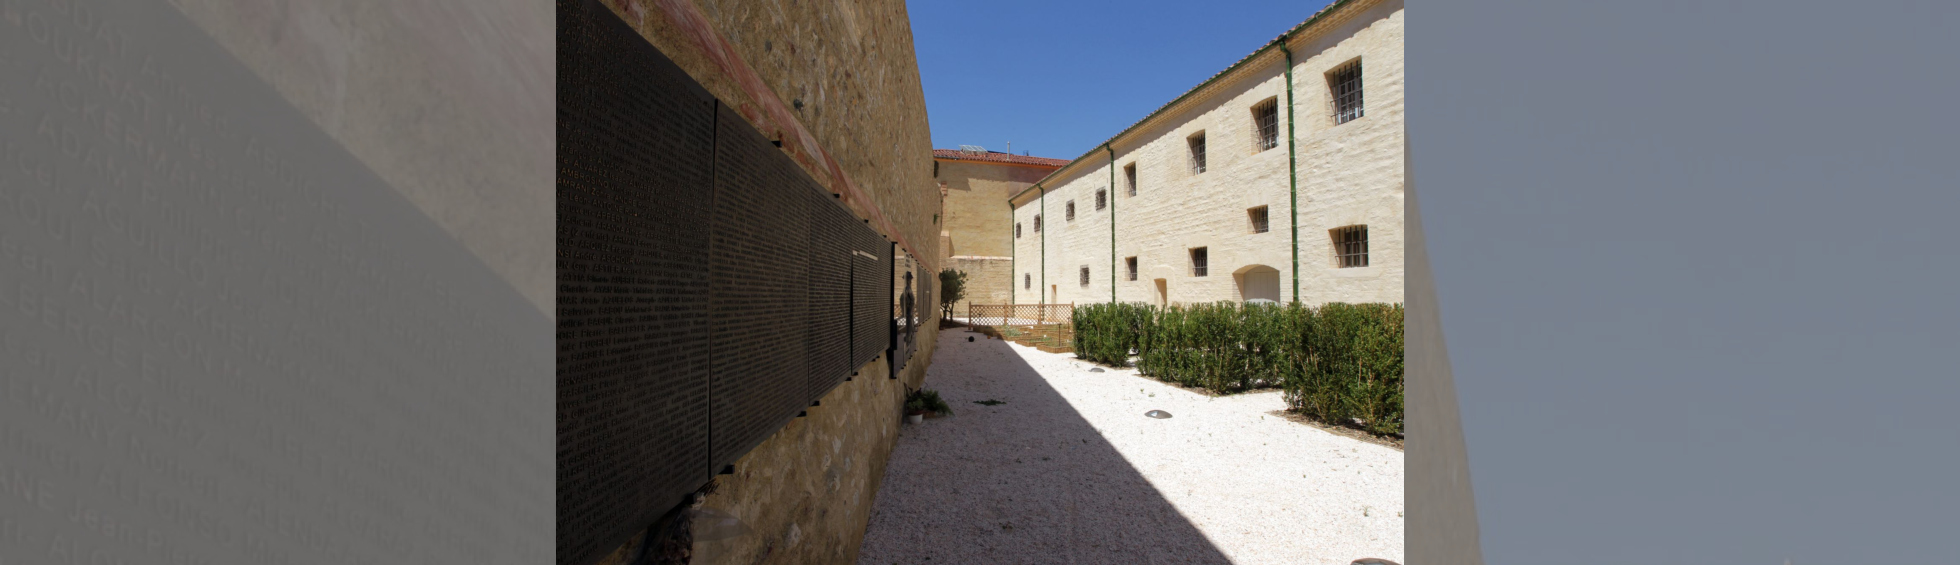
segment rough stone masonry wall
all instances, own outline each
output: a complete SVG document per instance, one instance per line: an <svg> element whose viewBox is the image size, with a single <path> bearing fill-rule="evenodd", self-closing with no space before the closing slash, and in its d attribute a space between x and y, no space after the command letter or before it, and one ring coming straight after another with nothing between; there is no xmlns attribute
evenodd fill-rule
<svg viewBox="0 0 1960 565"><path fill-rule="evenodd" d="M954 303L954 315L958 317L966 317L969 304L1011 304L1010 288L1011 266L1012 258L1000 257L978 257L956 256L949 258L950 267L967 272L968 277L966 284L966 298Z"/></svg>
<svg viewBox="0 0 1960 565"><path fill-rule="evenodd" d="M942 234L943 247L952 267L968 273L967 298L955 303L956 315L964 316L969 304L1007 304L1012 302L1012 212L1006 201L1056 169L1055 168L941 160L937 176L946 189Z"/></svg>
<svg viewBox="0 0 1960 565"><path fill-rule="evenodd" d="M863 217L880 213L912 247L929 269L942 264L933 216L941 212L923 98L905 5L899 0L856 2L761 0L604 0L605 4L708 89L773 138L782 131L761 115L770 95L778 99L870 201L847 203ZM749 536L701 546L707 551L697 563L787 564L854 563L872 503L897 434L904 393L921 385L938 335L936 317L923 325L917 352L898 380L890 379L884 357L859 368L857 374L735 464L735 474L718 476L719 487L704 506L732 513L754 530ZM722 68L674 13L691 11L704 16L712 32L758 76L768 92L750 92L741 77ZM833 175L792 137L784 146L820 184L838 192ZM631 542L607 560L622 563Z"/></svg>
<svg viewBox="0 0 1960 565"><path fill-rule="evenodd" d="M1010 257L1011 213L1006 200L1054 171L1054 168L953 161L939 161L938 179L946 188L942 231L950 242L951 256Z"/></svg>
<svg viewBox="0 0 1960 565"><path fill-rule="evenodd" d="M1015 285L1031 275L1034 289L1017 293L1017 302L1085 303L1110 301L1113 273L1117 301L1157 302L1242 301L1241 282L1247 270L1277 269L1282 300L1293 299L1293 287L1283 54L1275 48L1196 97L1115 143L1115 187L1106 154L1094 154L1045 185L1045 201L1031 192L1016 209L1015 220L1031 226L1035 214L1042 214L1045 234L1028 229L1016 244ZM1301 302L1402 302L1403 16L1401 0L1363 0L1292 40L1299 205L1299 289ZM1341 124L1333 123L1326 72L1358 57L1362 59L1365 117ZM1356 224L1368 226L1370 266L1338 268L1330 229ZM1271 98L1281 103L1279 146L1259 149L1252 107ZM1190 168L1188 138L1202 131L1206 140L1206 170L1200 174ZM1094 209L1095 190L1109 189L1114 196L1116 232L1113 255L1109 211ZM1208 248L1208 275L1194 276L1189 251L1196 247ZM1247 210L1266 205L1270 231L1254 234ZM1123 167L1136 166L1138 195L1128 196ZM1127 280L1125 257L1138 257L1138 280ZM1066 218L1068 202L1076 203L1075 220ZM1083 266L1091 271L1087 285L1079 277Z"/></svg>

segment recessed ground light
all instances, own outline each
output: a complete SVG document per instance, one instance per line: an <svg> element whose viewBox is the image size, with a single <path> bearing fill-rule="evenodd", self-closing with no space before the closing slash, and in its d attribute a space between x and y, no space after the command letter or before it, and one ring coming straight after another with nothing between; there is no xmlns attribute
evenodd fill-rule
<svg viewBox="0 0 1960 565"><path fill-rule="evenodd" d="M1144 414L1149 417L1159 419L1167 419L1172 417L1170 413L1160 410L1152 410Z"/></svg>
<svg viewBox="0 0 1960 565"><path fill-rule="evenodd" d="M1103 368L1098 367L1097 368L1093 368L1088 372L1105 372Z"/></svg>
<svg viewBox="0 0 1960 565"><path fill-rule="evenodd" d="M969 336L967 339L968 342L975 342L974 337Z"/></svg>
<svg viewBox="0 0 1960 565"><path fill-rule="evenodd" d="M1363 558L1352 561L1350 565L1399 565L1397 563L1383 559L1375 558Z"/></svg>

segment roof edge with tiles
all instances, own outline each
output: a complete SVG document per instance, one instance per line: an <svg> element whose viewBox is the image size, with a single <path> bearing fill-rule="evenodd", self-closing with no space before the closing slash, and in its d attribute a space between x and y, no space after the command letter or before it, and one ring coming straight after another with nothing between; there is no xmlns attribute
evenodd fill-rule
<svg viewBox="0 0 1960 565"><path fill-rule="evenodd" d="M956 149L933 149L934 159L952 161L964 161L1035 166L1046 168L1059 168L1069 164L1069 160L1054 158L1038 157L995 152L979 153L972 153Z"/></svg>

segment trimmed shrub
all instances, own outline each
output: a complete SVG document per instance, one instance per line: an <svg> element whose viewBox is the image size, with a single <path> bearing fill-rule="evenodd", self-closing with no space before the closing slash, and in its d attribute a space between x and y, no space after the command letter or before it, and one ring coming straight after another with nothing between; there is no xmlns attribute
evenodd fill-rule
<svg viewBox="0 0 1960 565"><path fill-rule="evenodd" d="M1193 306L1188 334L1191 338L1191 373L1186 379L1191 386L1197 386L1215 393L1223 393L1233 390L1244 372L1243 352L1240 348L1240 313L1236 304L1227 302Z"/></svg>
<svg viewBox="0 0 1960 565"><path fill-rule="evenodd" d="M1240 373L1238 388L1242 390L1258 387L1277 387L1283 380L1282 372L1285 365L1283 354L1286 342L1287 309L1274 305L1247 304L1239 310L1238 337L1238 347L1244 368Z"/></svg>
<svg viewBox="0 0 1960 565"><path fill-rule="evenodd" d="M1329 303L1317 309L1306 333L1300 340L1306 347L1308 362L1282 384L1289 408L1322 421L1344 425L1360 419L1362 428L1375 433L1402 433L1403 309L1401 305Z"/></svg>
<svg viewBox="0 0 1960 565"><path fill-rule="evenodd" d="M1149 307L1143 304L1121 303L1103 303L1077 306L1072 314L1073 321L1072 348L1078 357L1096 362L1119 367L1129 366L1132 352L1138 348L1139 331L1148 318Z"/></svg>
<svg viewBox="0 0 1960 565"><path fill-rule="evenodd" d="M1362 304L1330 303L1314 309L1296 304L1267 305L1222 302L1161 308L1139 303L1085 304L1074 309L1073 344L1077 357L1114 366L1129 366L1133 357L1140 372L1152 378L1221 394L1270 387L1280 387L1290 409L1327 423L1350 426L1358 419L1365 430L1382 435L1402 432L1403 380L1403 307L1398 304Z"/></svg>

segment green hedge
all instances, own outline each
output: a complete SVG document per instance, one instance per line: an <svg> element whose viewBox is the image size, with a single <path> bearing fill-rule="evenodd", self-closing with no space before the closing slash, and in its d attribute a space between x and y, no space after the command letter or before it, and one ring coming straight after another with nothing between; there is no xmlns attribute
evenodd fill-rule
<svg viewBox="0 0 1960 565"><path fill-rule="evenodd" d="M1403 410L1403 309L1401 305L1331 303L1318 308L1312 317L1311 328L1301 339L1309 360L1304 369L1293 371L1282 385L1290 408L1320 420L1344 424L1353 419L1364 420L1367 430L1379 433L1401 433Z"/></svg>
<svg viewBox="0 0 1960 565"><path fill-rule="evenodd" d="M1136 347L1139 334L1151 316L1150 308L1141 304L1119 303L1103 303L1078 306L1074 309L1072 347L1078 357L1118 367L1129 366L1130 351Z"/></svg>
<svg viewBox="0 0 1960 565"><path fill-rule="evenodd" d="M1130 366L1133 356L1141 373L1164 381L1225 393L1280 386L1291 409L1321 421L1346 425L1353 419L1364 420L1366 430L1377 433L1402 433L1403 313L1402 305L1329 303L1318 308L1221 302L1164 308L1138 303L1109 303L1078 306L1074 312L1073 348L1079 358L1115 366Z"/></svg>

